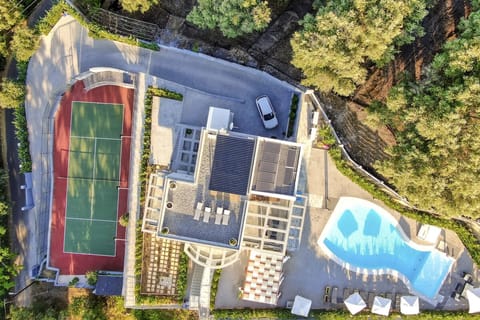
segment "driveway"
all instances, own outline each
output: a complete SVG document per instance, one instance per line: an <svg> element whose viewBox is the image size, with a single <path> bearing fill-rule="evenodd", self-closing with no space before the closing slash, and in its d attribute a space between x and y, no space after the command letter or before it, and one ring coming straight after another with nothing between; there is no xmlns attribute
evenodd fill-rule
<svg viewBox="0 0 480 320"><path fill-rule="evenodd" d="M86 71L92 67L111 67L134 72L143 72L176 84L185 87L186 91L185 97L183 122L193 125L205 125L209 106L223 107L231 109L235 114L234 121L235 131L269 137L273 136L281 138L286 130L292 94L296 89L292 86L258 70L241 66L200 54L168 47L163 47L157 52L104 40L94 40L87 37L85 29L74 27L72 33L75 44L80 73ZM255 98L265 94L269 96L276 110L280 125L276 129L270 130L264 129L255 106Z"/></svg>

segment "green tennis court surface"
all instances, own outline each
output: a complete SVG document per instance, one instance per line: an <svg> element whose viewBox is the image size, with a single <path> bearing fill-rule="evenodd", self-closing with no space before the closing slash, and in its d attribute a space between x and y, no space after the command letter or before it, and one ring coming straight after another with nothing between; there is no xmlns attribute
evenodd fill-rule
<svg viewBox="0 0 480 320"><path fill-rule="evenodd" d="M68 169L67 186L67 200L64 248L65 252L102 255L115 255L115 240L117 224L118 191L120 170L121 152L121 138L123 123L123 105L79 102L73 102L71 124Z"/></svg>

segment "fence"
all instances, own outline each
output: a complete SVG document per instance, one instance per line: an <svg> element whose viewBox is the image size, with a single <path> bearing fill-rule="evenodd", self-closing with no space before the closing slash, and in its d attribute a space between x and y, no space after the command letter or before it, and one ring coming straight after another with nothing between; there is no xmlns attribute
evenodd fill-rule
<svg viewBox="0 0 480 320"><path fill-rule="evenodd" d="M66 2L78 12L79 12L89 21L94 23L99 26L106 29L110 32L123 36L132 37L146 41L151 42L155 40L160 30L158 25L120 15L101 8L95 8L90 10L87 6L80 1L75 2L70 0Z"/></svg>
<svg viewBox="0 0 480 320"><path fill-rule="evenodd" d="M325 122L329 127L330 130L338 144L344 158L351 164L352 168L375 184L379 188L397 200L403 205L407 207L413 209L417 209L408 202L408 200L386 185L385 182L376 177L366 170L358 163L354 160L352 158L346 149L341 139L336 132L331 123L330 119L322 107L320 102L312 90L307 90L306 95L308 95L315 106L315 108L320 111Z"/></svg>

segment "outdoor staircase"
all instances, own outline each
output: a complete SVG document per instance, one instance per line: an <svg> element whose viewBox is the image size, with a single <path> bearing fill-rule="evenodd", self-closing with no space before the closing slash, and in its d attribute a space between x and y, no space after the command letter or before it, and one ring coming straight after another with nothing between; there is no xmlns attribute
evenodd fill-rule
<svg viewBox="0 0 480 320"><path fill-rule="evenodd" d="M210 300L211 284L213 276L213 270L194 264L191 283L190 285L189 300L190 309L199 311L200 319L209 319L210 305Z"/></svg>
<svg viewBox="0 0 480 320"><path fill-rule="evenodd" d="M197 264L193 264L193 270L191 282L190 286L189 299L190 309L198 310L199 308L199 303L201 287L202 278L204 271L204 267L201 266Z"/></svg>
<svg viewBox="0 0 480 320"><path fill-rule="evenodd" d="M205 268L203 273L200 291L199 306L199 314L200 320L209 319L210 305L210 297L211 289L213 274L213 270L209 268Z"/></svg>

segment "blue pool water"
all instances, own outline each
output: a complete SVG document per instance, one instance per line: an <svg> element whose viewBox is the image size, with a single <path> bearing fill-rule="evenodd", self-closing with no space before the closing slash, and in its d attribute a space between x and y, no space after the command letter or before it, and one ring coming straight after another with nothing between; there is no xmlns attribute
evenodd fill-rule
<svg viewBox="0 0 480 320"><path fill-rule="evenodd" d="M374 204L364 200L344 197L340 199L320 238L319 243L344 263L348 263L350 268L373 269L396 270L408 279L408 283L416 293L429 299L434 299L437 294L451 267L453 260L442 253L429 247L408 243L406 237L396 226L396 222L390 214Z"/></svg>

